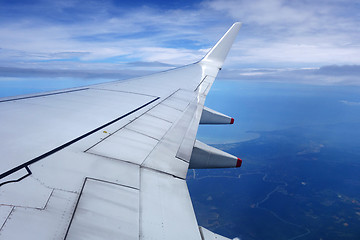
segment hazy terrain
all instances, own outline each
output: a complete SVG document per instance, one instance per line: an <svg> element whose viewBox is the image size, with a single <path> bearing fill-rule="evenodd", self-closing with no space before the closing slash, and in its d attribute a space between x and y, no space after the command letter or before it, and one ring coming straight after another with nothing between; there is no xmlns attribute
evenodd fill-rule
<svg viewBox="0 0 360 240"><path fill-rule="evenodd" d="M236 123L249 130L245 134L255 134L256 139L234 143L215 145L219 148L243 158L243 165L240 169L190 170L188 174L188 184L199 224L226 236L244 239L360 239L360 209L360 124L359 117L360 107L356 88L348 87L337 88L333 86L318 87L289 85L285 88L273 90L276 85L262 87L252 84L246 86L246 90L235 95L230 94L228 98L237 99L237 110L248 113L250 119ZM219 142L234 137L230 131L220 134ZM216 92L210 99L211 104L220 105ZM241 90L242 83L232 83L233 87L237 86ZM250 129L271 128L271 130L255 131ZM211 132L205 132L202 136L211 136ZM199 134L201 138L204 127L201 127ZM208 131L212 128L205 127ZM240 119L246 119L245 115ZM260 88L255 92L256 87ZM231 131L236 133L236 129Z"/></svg>

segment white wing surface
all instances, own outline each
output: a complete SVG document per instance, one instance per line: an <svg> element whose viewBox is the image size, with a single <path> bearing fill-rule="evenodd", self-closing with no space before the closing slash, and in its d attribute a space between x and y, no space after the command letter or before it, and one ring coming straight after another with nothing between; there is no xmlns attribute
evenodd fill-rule
<svg viewBox="0 0 360 240"><path fill-rule="evenodd" d="M235 23L208 54L200 62L180 68L141 78L45 93L0 99L0 135L2 140L0 150L1 161L0 168L0 239L153 239L217 239L218 235L198 226L185 180L190 161L196 166L222 166L213 162L220 153L201 143L196 144L197 154L192 155L196 139L196 133L200 121L207 123L229 123L229 117L208 109L207 114L202 117L205 98L240 28L241 23ZM239 166L240 159L224 153L227 163L224 167Z"/></svg>

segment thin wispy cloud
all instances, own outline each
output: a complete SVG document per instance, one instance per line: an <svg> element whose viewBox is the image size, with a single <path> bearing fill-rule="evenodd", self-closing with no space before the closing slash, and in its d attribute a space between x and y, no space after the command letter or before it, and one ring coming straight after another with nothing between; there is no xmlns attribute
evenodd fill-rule
<svg viewBox="0 0 360 240"><path fill-rule="evenodd" d="M233 69L231 70L225 69L219 73L219 78L233 80L235 80L265 82L285 82L316 85L353 85L360 86L360 79L359 75L360 67L359 65L344 65L340 66L336 65L331 65L329 66L306 68L253 68Z"/></svg>
<svg viewBox="0 0 360 240"><path fill-rule="evenodd" d="M360 106L360 102L356 102L344 100L341 100L340 102L346 105L353 106Z"/></svg>

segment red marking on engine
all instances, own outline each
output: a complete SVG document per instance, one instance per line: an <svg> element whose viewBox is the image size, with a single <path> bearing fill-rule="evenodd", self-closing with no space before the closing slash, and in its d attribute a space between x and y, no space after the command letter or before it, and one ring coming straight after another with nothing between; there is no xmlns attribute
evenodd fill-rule
<svg viewBox="0 0 360 240"><path fill-rule="evenodd" d="M242 164L242 160L239 158L238 157L236 167L240 167Z"/></svg>

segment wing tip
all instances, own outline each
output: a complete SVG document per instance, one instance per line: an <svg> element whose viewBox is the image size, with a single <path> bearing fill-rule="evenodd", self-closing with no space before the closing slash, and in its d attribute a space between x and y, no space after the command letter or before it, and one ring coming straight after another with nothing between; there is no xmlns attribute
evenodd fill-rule
<svg viewBox="0 0 360 240"><path fill-rule="evenodd" d="M203 63L214 66L220 69L222 69L221 68L234 41L243 23L239 22L235 22L229 29L215 45L205 56L200 62Z"/></svg>
<svg viewBox="0 0 360 240"><path fill-rule="evenodd" d="M234 26L238 26L241 27L242 26L242 22L238 22L240 21L236 22L232 25Z"/></svg>

